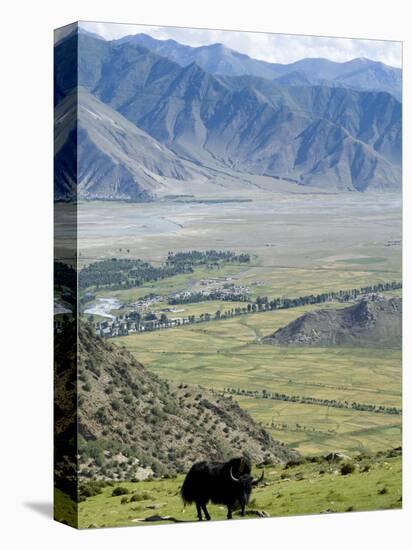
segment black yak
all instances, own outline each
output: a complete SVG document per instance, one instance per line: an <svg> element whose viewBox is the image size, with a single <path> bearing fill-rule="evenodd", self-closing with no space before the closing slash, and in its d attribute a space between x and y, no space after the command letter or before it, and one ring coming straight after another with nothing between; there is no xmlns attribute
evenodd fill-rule
<svg viewBox="0 0 412 550"><path fill-rule="evenodd" d="M227 518L232 520L232 512L236 507L240 506L242 516L244 516L245 507L249 500L253 486L263 480L263 471L260 479L254 480L251 475L251 464L248 458L243 457L232 459L225 463L204 461L195 463L188 472L181 488L182 501L186 504L196 503L197 517L201 522L203 512L207 521L211 519L206 506L209 502L226 505L228 510Z"/></svg>

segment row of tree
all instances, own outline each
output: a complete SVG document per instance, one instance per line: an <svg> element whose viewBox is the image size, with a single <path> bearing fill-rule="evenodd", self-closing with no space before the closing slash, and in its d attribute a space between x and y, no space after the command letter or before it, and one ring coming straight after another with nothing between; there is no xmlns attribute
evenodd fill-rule
<svg viewBox="0 0 412 550"><path fill-rule="evenodd" d="M137 322L139 332L150 331L177 327L182 325L229 319L243 315L299 307L306 304L319 304L333 300L342 302L351 301L363 295L379 292L383 292L402 288L402 283L397 281L383 283L362 287L358 289L343 290L315 295L304 296L296 298L278 298L270 300L266 297L259 297L253 302L237 307L222 311L218 310L214 313L203 313L198 316L192 314L180 319L174 320L170 320L165 312L159 315L154 312L150 312L142 316L138 311L132 311L124 316L124 333L126 334L131 322ZM93 317L89 319L93 323Z"/></svg>
<svg viewBox="0 0 412 550"><path fill-rule="evenodd" d="M234 395L257 398L293 402L302 404L317 405L343 409L353 409L359 411L369 412L393 415L402 415L402 409L395 407L387 407L382 405L343 401L332 399L324 399L312 397L295 395L291 395L275 392L269 392L265 389L261 390L251 390L236 388L231 388L229 387L224 389L225 392Z"/></svg>
<svg viewBox="0 0 412 550"><path fill-rule="evenodd" d="M319 304L331 301L349 302L354 300L361 296L381 292L385 292L402 288L402 282L398 281L382 283L346 290L332 291L325 293L314 295L313 294L294 298L275 298L271 300L266 297L257 297L254 302L250 302L246 305L233 308L224 311L218 310L213 314L203 314L199 319L195 318L194 322L209 320L218 320L231 318L246 314L282 309L286 309L298 307L310 304ZM185 303L175 301L170 303Z"/></svg>
<svg viewBox="0 0 412 550"><path fill-rule="evenodd" d="M390 281L392 282L379 283L358 288L335 291L331 291L315 295L313 294L292 298L279 297L270 300L268 297L257 297L255 301L255 307L257 311L266 310L287 309L312 304L319 304L331 301L337 301L346 302L354 300L363 295L395 290L402 288L402 282L398 281Z"/></svg>
<svg viewBox="0 0 412 550"><path fill-rule="evenodd" d="M195 265L219 262L225 262L248 263L250 262L250 255L245 253L237 254L235 252L226 250L211 250L203 251L193 250L191 251L169 252L167 258L166 263L175 265L178 264L186 264Z"/></svg>

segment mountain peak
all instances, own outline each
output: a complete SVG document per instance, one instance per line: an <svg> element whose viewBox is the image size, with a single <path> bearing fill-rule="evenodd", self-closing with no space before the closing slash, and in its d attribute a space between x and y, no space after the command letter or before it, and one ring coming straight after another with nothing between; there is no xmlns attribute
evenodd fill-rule
<svg viewBox="0 0 412 550"><path fill-rule="evenodd" d="M93 130L83 142L85 147L90 147L114 176L120 179L133 190L138 179L156 192L162 183L158 176L189 181L193 170L186 177L184 167L177 161L184 159L201 167L202 176L209 177L213 168L286 179L307 186L338 191L398 191L401 186L401 105L393 96L380 91L384 82L386 87L397 86L396 74L388 73L385 81L380 71L373 69L374 73L332 62L315 60L284 66L226 55L219 44L199 50L182 46L157 50L160 42L154 39L155 49L145 46L140 36L140 41L122 44L90 39L79 49L79 77L77 83L72 77L72 72L59 71L56 76L56 104L60 103L74 86L81 84L100 101L124 117L118 120L113 113L107 117L116 121L120 128L126 127L125 119L151 136L158 142L143 153L142 138L128 127L128 143L108 120L89 118L88 123ZM63 45L55 49L59 66L66 68L67 50ZM283 83L253 75L254 71L283 78ZM158 148L160 143L176 156L168 160L167 152ZM130 160L141 157L149 161L138 165ZM105 143L110 143L116 157L105 149ZM124 153L112 142L113 132ZM379 91L358 91L369 89L372 81ZM161 174L154 170L156 162L161 168ZM173 167L172 173L166 170L166 163ZM150 180L140 174L149 173ZM123 167L120 174L119 161Z"/></svg>
<svg viewBox="0 0 412 550"><path fill-rule="evenodd" d="M296 75L290 79L290 86L309 86L318 84L327 86L346 87L357 90L387 91L399 100L401 96L401 73L399 69L384 64L365 57L359 57L343 63L320 57L312 57L304 58L292 63L274 63L253 58L230 48L223 43L218 42L201 46L190 46L171 39L161 40L152 37L147 34L139 34L132 37L123 38L119 41L133 41L185 67L195 62L209 74L223 76L242 76L246 75L264 78L272 81L293 72L300 72L300 78ZM283 86L288 86L288 77L283 81L277 82ZM346 78L347 73L354 73ZM370 73L371 67L375 74Z"/></svg>
<svg viewBox="0 0 412 550"><path fill-rule="evenodd" d="M229 52L233 51L222 43L214 43L207 46L205 46L203 47L209 48L213 50L217 50L223 52Z"/></svg>

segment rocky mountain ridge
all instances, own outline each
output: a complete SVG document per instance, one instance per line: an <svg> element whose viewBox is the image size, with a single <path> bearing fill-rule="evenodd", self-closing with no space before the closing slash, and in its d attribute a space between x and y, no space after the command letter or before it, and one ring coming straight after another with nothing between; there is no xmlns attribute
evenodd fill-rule
<svg viewBox="0 0 412 550"><path fill-rule="evenodd" d="M263 175L331 191L398 191L401 187L401 105L390 93L379 91L356 91L351 89L318 85L304 85L301 76L289 83L273 81L252 75L232 76L218 76L207 72L195 62L182 66L134 42L109 42L81 33L58 43L55 49L56 65L56 113L76 85L67 62L73 49L78 48L78 85L88 93L79 93L79 133L80 145L78 159L81 169L79 188L81 198L147 200L155 197L162 184L161 178L166 177L189 183L195 179L208 180L220 172L237 177L255 175ZM74 137L68 134L66 143L57 148L60 171L56 175L56 187L64 189L73 178L66 168L70 165ZM99 127L106 137L111 133L110 139L89 139L96 131L97 121L108 108L112 110L111 119L122 117L118 122L122 133L120 152L118 147L119 135ZM94 116L81 116L83 99L94 96Z"/></svg>
<svg viewBox="0 0 412 550"><path fill-rule="evenodd" d="M263 343L279 345L313 345L318 346L341 345L372 345L376 346L393 345L400 345L402 334L402 298L388 298L378 295L372 295L363 298L351 306L340 309L327 309L310 312L304 314L284 327L279 328L276 332L264 338Z"/></svg>

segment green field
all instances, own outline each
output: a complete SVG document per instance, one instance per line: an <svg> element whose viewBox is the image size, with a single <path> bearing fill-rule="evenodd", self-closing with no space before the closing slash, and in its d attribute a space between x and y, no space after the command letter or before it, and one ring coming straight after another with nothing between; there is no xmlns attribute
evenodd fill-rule
<svg viewBox="0 0 412 550"><path fill-rule="evenodd" d="M250 296L253 300L256 296L284 297L293 298L310 294L320 294L324 292L349 289L400 279L400 273L394 269L359 269L354 265L346 265L340 266L331 266L312 269L304 268L296 268L291 266L281 267L251 267L240 274L237 279L240 284L250 287Z"/></svg>
<svg viewBox="0 0 412 550"><path fill-rule="evenodd" d="M112 343L125 347L148 369L173 382L214 388L220 391L231 387L237 393L233 398L276 439L301 452L303 457L318 456L318 462L304 461L302 465L286 469L280 465L267 466L265 483L254 491L248 517L256 517L256 512L274 516L401 508L401 457L386 451L401 445L401 415L381 413L287 400L262 399L262 390L302 398L401 408L402 358L400 348L354 347L277 347L262 343L261 339L308 311L348 306L339 302L317 305L237 316L230 319L200 323L111 339ZM209 202L166 200L144 204L104 203L81 203L78 210L79 226L80 267L102 259L119 258L141 259L156 265L163 264L169 252L216 249L250 254L250 264L223 264L216 270L196 267L193 273L179 275L126 290L91 289L98 298L117 298L125 308L111 313L124 313L129 305L149 293L164 297L149 308L156 313L166 308L168 294L190 289L203 278L232 276L231 282L248 289L251 302L259 296L291 298L362 287L401 279L401 198L397 195L343 193L338 195L312 194L303 189L292 194L282 194L264 186L243 197L251 202ZM183 512L179 492L183 477L171 479L114 483L79 504L79 527L142 525L139 520L155 515L172 516L179 521L196 520L194 506ZM180 312L166 312L169 319L226 311L247 304L220 300L170 306ZM332 451L342 451L357 465L353 474L342 476L336 464L330 465L319 457ZM74 504L57 490L56 498L61 504L60 513L70 520L75 515ZM210 505L212 519L224 519L227 513L222 506ZM128 490L128 495L112 497L112 490L119 484ZM241 390L260 392L253 396L242 395ZM401 297L401 291L390 291L388 295Z"/></svg>
<svg viewBox="0 0 412 550"><path fill-rule="evenodd" d="M371 457L366 456L353 458L354 472L343 476L340 471L341 464L337 463L330 464L324 460L317 462L306 461L302 464L287 468L280 465L265 467L265 482L254 490L247 511L247 517L255 517L259 514L273 517L337 512L393 509L402 507L402 463L399 453L384 453ZM196 521L195 506L190 506L183 510L179 492L183 476L172 479L137 482L117 482L106 486L100 494L88 498L79 504L78 521L80 528L135 525L149 525L154 523L138 521L151 516L171 516L179 521ZM58 504L57 517L66 521L76 519L74 504L57 489L54 497ZM210 504L208 508L212 518L217 520L226 518L226 510L223 506ZM121 496L112 496L113 489L118 486L125 488L129 494ZM259 477L261 470L255 470L254 475ZM234 513L234 519L240 519L239 513Z"/></svg>
<svg viewBox="0 0 412 550"><path fill-rule="evenodd" d="M237 265L230 264L221 266L217 271L205 268L196 268L193 273L177 275L138 287L122 290L103 289L96 291L92 290L97 297L114 297L125 303L135 301L151 293L167 297L169 293L183 291L198 281L210 277L217 277L232 276L237 284L249 288L249 294L252 301L258 296L294 298L300 296L311 294L319 294L325 292L355 288L400 279L400 273L395 270L362 270L345 267L340 269L330 268L318 268L314 269L286 267L270 267L255 265ZM205 306L209 305L206 301Z"/></svg>
<svg viewBox="0 0 412 550"><path fill-rule="evenodd" d="M218 271L197 267L194 273L179 275L131 289L114 291L100 290L96 296L117 298L125 305L151 292L165 299L150 308L156 312L167 307L167 296L170 292L186 290L204 277L231 275L234 283L249 288L251 301L258 296L279 297L294 297L353 288L401 279L401 212L399 195L286 195L270 193L264 197L258 194L249 203L224 203L202 204L169 200L145 205L84 203L79 210L80 227L81 265L104 258L121 257L140 258L158 265L164 261L169 251L218 249L249 253L252 263L245 265L222 265ZM328 304L246 315L229 319L117 338L114 342L129 349L143 365L169 380L223 389L227 387L280 393L401 408L401 349L274 347L260 343L260 339L309 310L327 307L345 307L341 304ZM247 397L236 397L242 405L278 439L305 453L320 453L333 449L350 452L385 449L399 444L401 437L401 416ZM234 302L207 301L198 303L172 306L184 312L166 313L170 318L229 310L246 304ZM400 295L399 290L387 294Z"/></svg>
<svg viewBox="0 0 412 550"><path fill-rule="evenodd" d="M177 382L202 385L220 390L228 387L249 390L263 390L294 395L397 407L401 408L401 351L397 349L350 347L278 347L260 343L259 339L291 321L306 311L315 309L319 306L306 306L293 309L251 314L230 319L118 338L112 341L130 350L139 361L162 377ZM368 450L375 451L399 445L401 437L401 416L321 406L236 396L240 403L277 438L304 453L318 453L333 449L351 452ZM329 303L324 307L344 307L344 304Z"/></svg>

